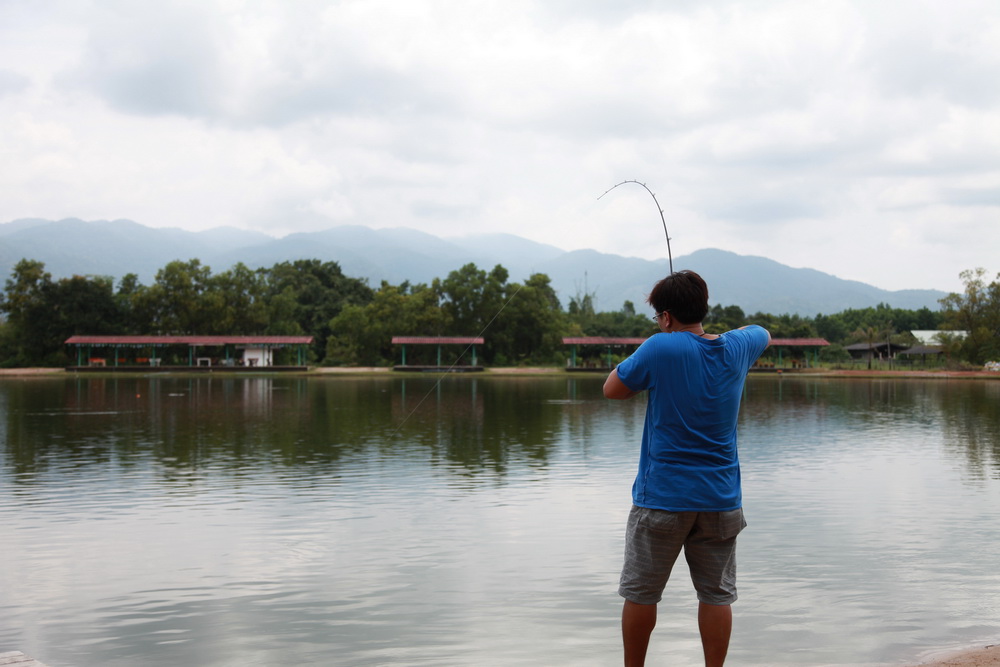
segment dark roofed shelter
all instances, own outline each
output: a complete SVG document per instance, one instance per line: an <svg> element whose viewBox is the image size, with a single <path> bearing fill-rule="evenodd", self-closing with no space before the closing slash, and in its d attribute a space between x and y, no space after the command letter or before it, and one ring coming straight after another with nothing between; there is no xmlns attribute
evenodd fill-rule
<svg viewBox="0 0 1000 667"><path fill-rule="evenodd" d="M905 355L911 358L907 363L912 363L912 357L920 357L920 362L922 366L927 366L929 358L933 360L935 364L940 363L940 359L944 352L943 346L933 345L915 345L898 353L900 356Z"/></svg>
<svg viewBox="0 0 1000 667"><path fill-rule="evenodd" d="M119 367L120 349L161 349L172 346L188 346L188 368L212 368L212 357L196 357L197 349L207 347L224 347L226 356L220 365L230 369L240 368L229 354L233 348L243 350L243 368L259 368L266 367L272 370L299 370L305 368L306 347L313 342L313 336L99 336L75 335L66 340L64 344L76 346L77 350L77 365L70 370L93 370L102 368L112 370ZM298 366L273 366L272 350L285 347L295 347ZM133 370L139 368L162 368L156 355L147 358L137 357L125 368ZM112 348L114 363L108 368L105 357L92 357L92 348ZM83 364L84 350L89 363Z"/></svg>
<svg viewBox="0 0 1000 667"><path fill-rule="evenodd" d="M401 364L393 367L394 370L441 371L454 371L458 372L479 371L484 369L477 364L477 354L475 346L484 344L484 339L480 337L411 336L393 336L391 340L392 345L401 345ZM436 345L437 357L437 366L407 365L407 345ZM449 366L443 366L442 361L442 346L460 345L466 346L459 358L471 347L472 361L470 366L459 366L457 362Z"/></svg>
<svg viewBox="0 0 1000 667"><path fill-rule="evenodd" d="M942 346L936 346L916 345L899 352L899 354L912 355L919 355L923 356L930 355L940 355L944 351Z"/></svg>
<svg viewBox="0 0 1000 667"><path fill-rule="evenodd" d="M865 342L848 345L843 349L847 350L853 359L867 360L882 359L883 357L891 360L895 355L906 350L906 346L894 343L890 343L883 341L878 342Z"/></svg>

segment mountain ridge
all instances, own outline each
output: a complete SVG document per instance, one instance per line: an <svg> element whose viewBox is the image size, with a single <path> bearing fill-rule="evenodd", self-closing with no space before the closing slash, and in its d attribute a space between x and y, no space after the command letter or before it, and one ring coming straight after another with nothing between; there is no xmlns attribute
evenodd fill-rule
<svg viewBox="0 0 1000 667"><path fill-rule="evenodd" d="M627 300L641 310L650 287L668 272L668 261L611 255L591 249L568 251L505 233L483 234L443 238L409 228L372 228L350 224L313 232L299 232L277 238L258 232L224 226L194 233L177 228L151 228L127 219L90 221L68 218L56 221L28 217L0 224L0 275L7 278L18 261L24 258L45 262L46 269L57 279L74 275L105 275L118 280L128 273L136 273L143 284L152 284L156 272L171 261L197 258L218 273L240 262L251 268L269 267L279 262L306 259L337 262L347 276L366 279L375 288L384 280L393 283L429 283L470 262L487 271L499 263L508 270L511 281L523 281L535 272L548 275L563 304L589 293L598 311L619 311ZM806 316L885 304L898 308L937 310L946 291L920 289L891 291L806 268L793 268L765 257L746 256L718 249L702 249L674 259L674 267L699 271L709 284L711 304L740 306L746 313L796 314Z"/></svg>

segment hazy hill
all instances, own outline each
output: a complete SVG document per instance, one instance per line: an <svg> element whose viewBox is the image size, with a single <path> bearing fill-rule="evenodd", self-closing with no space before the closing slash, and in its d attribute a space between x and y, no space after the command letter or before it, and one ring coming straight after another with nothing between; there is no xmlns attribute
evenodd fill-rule
<svg viewBox="0 0 1000 667"><path fill-rule="evenodd" d="M376 288L381 281L426 283L470 262L487 271L499 263L509 270L511 280L520 281L537 272L547 274L565 305L572 297L593 294L598 310L618 310L627 299L641 310L650 286L668 271L668 260L651 261L601 253L593 250L568 251L507 234L489 234L445 239L411 229L373 229L361 226L343 226L317 232L291 234L281 238L234 228L218 228L203 232L150 228L128 220L102 221L21 219L0 225L0 277L6 279L19 259L28 258L44 262L48 271L57 278L75 275L107 275L118 279L127 273L136 273L144 284L151 284L157 271L170 261L197 258L218 273L241 261L252 268L269 267L278 262L312 258L338 262L346 275L367 279ZM769 259L707 249L674 259L674 267L697 270L710 284L712 304L739 305L745 312L792 313L809 316L886 303L894 307L917 309L925 306L937 311L943 292L934 290L887 291L860 282L845 280L815 270L792 268Z"/></svg>

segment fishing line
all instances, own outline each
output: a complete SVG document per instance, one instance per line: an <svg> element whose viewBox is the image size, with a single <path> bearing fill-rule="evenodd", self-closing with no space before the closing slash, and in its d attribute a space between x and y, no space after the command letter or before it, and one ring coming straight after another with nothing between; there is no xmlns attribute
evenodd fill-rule
<svg viewBox="0 0 1000 667"><path fill-rule="evenodd" d="M645 184L635 180L626 180L617 184L603 193L598 199L599 200L616 188L627 183L634 183L643 187L652 197L658 209L666 238L668 254L669 268L671 275L673 272L672 257L670 245L670 237L667 231L667 227L665 221L663 208L661 208L655 195Z"/></svg>
<svg viewBox="0 0 1000 667"><path fill-rule="evenodd" d="M417 411L425 400L437 389L441 382L458 364L461 360L476 343L470 343L461 353L452 365L448 367L445 371L441 372L436 381L428 391L417 403L414 407L397 426L395 430L389 436L390 439L394 438L413 414ZM520 291L523 285L517 284L515 291L511 295L501 306L493 316L474 338L480 338L488 330L503 311Z"/></svg>

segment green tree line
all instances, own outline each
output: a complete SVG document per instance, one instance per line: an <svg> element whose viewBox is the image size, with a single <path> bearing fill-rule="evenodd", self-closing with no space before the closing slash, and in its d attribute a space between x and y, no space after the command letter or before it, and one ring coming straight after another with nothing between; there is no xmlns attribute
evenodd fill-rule
<svg viewBox="0 0 1000 667"><path fill-rule="evenodd" d="M0 366L11 367L68 365L72 359L63 341L73 335L310 335L315 339L308 358L313 365L386 365L398 362L392 336L483 336L486 342L477 352L485 365L562 365L568 353L563 336L645 337L658 330L648 314L627 300L618 311L596 312L591 294L573 295L564 309L546 274L536 273L520 283L510 281L508 271L501 264L488 271L470 263L428 283L382 284L374 289L365 280L345 276L338 264L314 259L281 262L269 268L250 269L241 263L217 274L197 259L171 262L158 271L151 285L142 285L135 274L126 275L117 283L105 276L78 276L54 280L40 261L23 259L15 266L0 298ZM812 317L745 312L738 306L714 305L705 321L706 330L716 333L755 322L769 329L774 338L823 337L833 344L821 353L827 362L846 361L845 345L861 342L913 342L909 330L957 329L970 332L966 338L948 341L950 356L976 364L1000 357L1000 277L988 284L983 268L962 273L966 291L943 298L940 311L895 309L885 304ZM408 363L431 363L432 349L408 350ZM448 364L464 351L453 350Z"/></svg>

